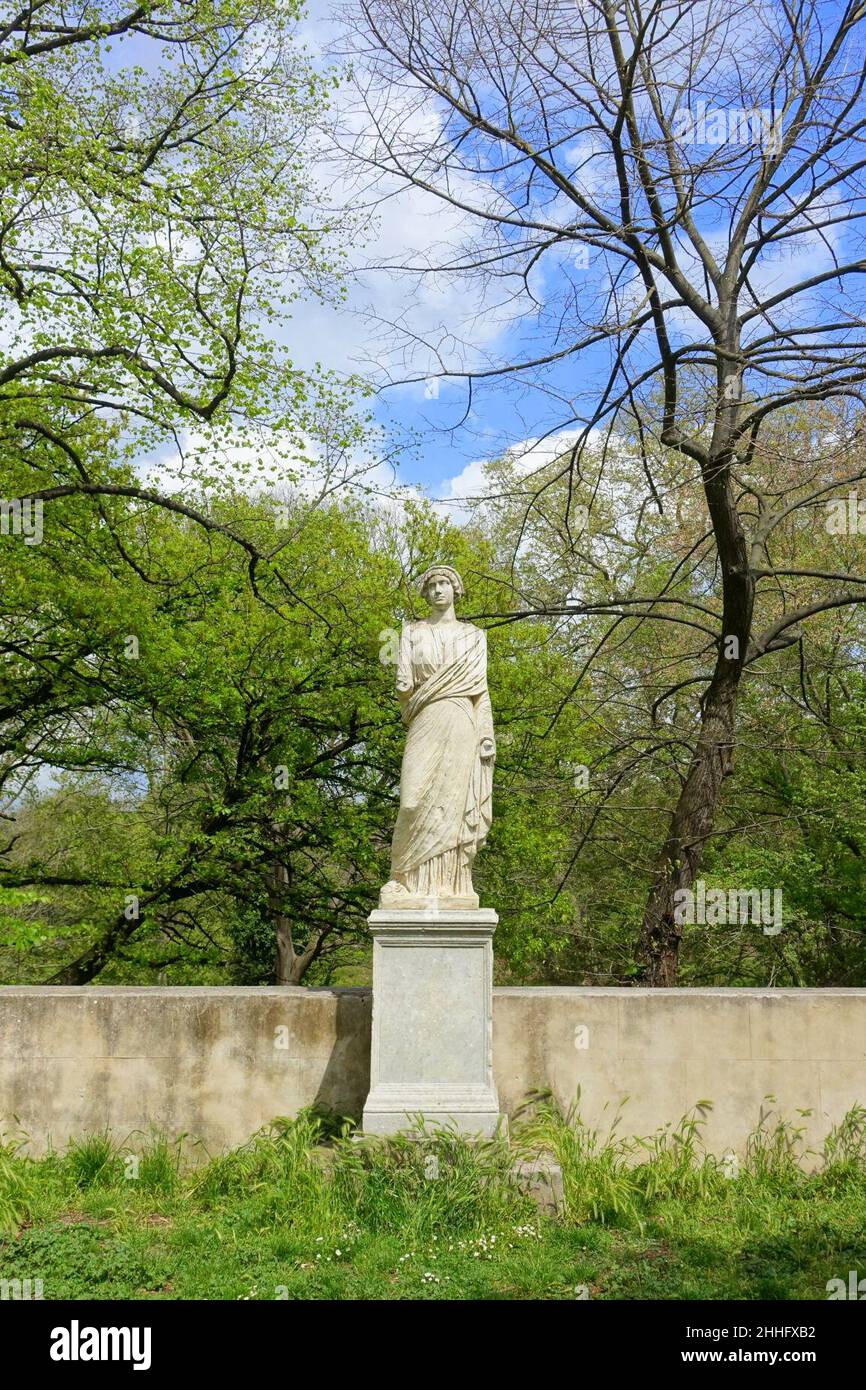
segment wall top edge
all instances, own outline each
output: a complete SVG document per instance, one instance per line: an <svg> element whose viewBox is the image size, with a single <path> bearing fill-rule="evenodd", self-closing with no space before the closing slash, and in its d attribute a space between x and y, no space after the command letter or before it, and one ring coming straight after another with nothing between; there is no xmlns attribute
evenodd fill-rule
<svg viewBox="0 0 866 1390"><path fill-rule="evenodd" d="M494 995L549 998L553 996L572 997L608 997L677 998L681 999L717 997L722 998L808 998L859 997L866 1001L866 987L693 987L665 988L597 986L528 986L524 987L494 987Z"/></svg>
<svg viewBox="0 0 866 1390"><path fill-rule="evenodd" d="M13 985L0 987L0 999L46 997L126 998L141 997L164 1000L207 999L230 1001L244 998L277 999L287 996L311 998L352 996L363 998L371 994L371 986L344 986L322 987L292 986L112 986L86 985L76 986ZM860 998L866 1001L866 988L848 987L802 988L747 987L667 988L596 986L556 986L494 987L494 996L530 999L618 997L622 998L705 999L709 997L751 999L798 998L805 999Z"/></svg>
<svg viewBox="0 0 866 1390"><path fill-rule="evenodd" d="M273 998L277 999L287 996L320 997L325 996L368 996L371 992L371 986L316 987L298 986L141 986L59 985L55 986L15 985L0 987L0 999L12 997L108 997L112 998L131 997L205 999Z"/></svg>

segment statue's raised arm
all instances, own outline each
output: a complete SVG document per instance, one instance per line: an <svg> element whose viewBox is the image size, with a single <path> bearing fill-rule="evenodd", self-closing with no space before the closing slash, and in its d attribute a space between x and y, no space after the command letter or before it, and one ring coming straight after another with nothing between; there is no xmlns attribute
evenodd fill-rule
<svg viewBox="0 0 866 1390"><path fill-rule="evenodd" d="M399 648L396 685L407 735L401 774L399 814L392 842L391 876L380 892L380 907L478 908L478 898L472 887L472 863L487 835L491 820L492 778L495 744L487 676L486 633L473 625L456 619L454 604L465 592L459 574L450 566L434 566L424 574L418 586L431 608L428 619L404 624Z"/></svg>

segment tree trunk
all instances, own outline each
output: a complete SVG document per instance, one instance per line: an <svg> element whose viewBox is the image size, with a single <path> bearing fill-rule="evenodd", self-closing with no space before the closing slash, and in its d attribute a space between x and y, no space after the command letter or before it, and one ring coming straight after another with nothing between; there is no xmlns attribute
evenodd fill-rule
<svg viewBox="0 0 866 1390"><path fill-rule="evenodd" d="M276 952L275 981L279 985L298 983L292 976L295 957L290 919L280 909L281 890L288 886L288 871L285 865L277 861L272 866L272 880L270 897L272 917L275 926Z"/></svg>
<svg viewBox="0 0 866 1390"><path fill-rule="evenodd" d="M739 676L729 671L727 682L710 687L704 705L700 736L672 818L645 909L638 955L642 968L641 983L658 987L670 987L676 984L681 927L675 918L675 894L679 889L690 888L695 878L706 838L713 826L724 778L732 772L736 704Z"/></svg>
<svg viewBox="0 0 866 1390"><path fill-rule="evenodd" d="M277 860L273 863L269 898L272 918L275 926L276 952L275 981L277 985L300 985L310 965L320 951L323 937L320 933L303 952L295 952L294 945L291 918L281 911L282 892L289 883L288 867Z"/></svg>
<svg viewBox="0 0 866 1390"><path fill-rule="evenodd" d="M747 543L730 485L731 451L715 448L703 468L704 489L720 557L723 599L722 628L714 672L702 701L700 732L669 828L645 908L637 956L641 969L640 983L656 987L673 987L676 983L682 926L675 918L676 891L692 888L707 837L712 831L725 778L733 772L737 698L752 627L754 588ZM725 431L724 411L716 423L716 444Z"/></svg>

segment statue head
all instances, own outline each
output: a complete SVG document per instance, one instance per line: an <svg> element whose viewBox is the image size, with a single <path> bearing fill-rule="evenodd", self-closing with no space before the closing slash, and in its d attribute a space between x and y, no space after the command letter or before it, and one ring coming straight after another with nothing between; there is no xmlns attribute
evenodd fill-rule
<svg viewBox="0 0 866 1390"><path fill-rule="evenodd" d="M445 608L464 596L464 587L460 575L453 567L446 565L436 565L429 568L422 576L418 585L419 591L433 608Z"/></svg>

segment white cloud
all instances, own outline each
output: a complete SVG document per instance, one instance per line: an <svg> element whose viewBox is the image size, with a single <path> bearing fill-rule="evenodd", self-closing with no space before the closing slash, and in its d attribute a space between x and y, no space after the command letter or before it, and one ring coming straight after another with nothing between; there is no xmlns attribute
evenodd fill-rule
<svg viewBox="0 0 866 1390"><path fill-rule="evenodd" d="M454 272L474 225L470 216L454 203L371 166L383 151L377 127L386 131L413 159L438 136L443 119L430 99L383 89L362 74L355 85L341 84L332 97L330 117L339 131L339 144L323 135L311 159L311 177L326 190L330 208L351 210L361 225L348 252L349 290L347 301L335 306L309 299L295 304L283 337L297 365L308 366L318 359L339 372L359 371L380 382L420 378L405 390L414 398L423 400L427 376L447 369L475 367L526 306L491 282ZM346 21L320 3L299 30L315 61L326 63L324 51ZM449 174L449 195L479 208L502 200L491 179ZM435 169L427 166L423 175L436 183Z"/></svg>
<svg viewBox="0 0 866 1390"><path fill-rule="evenodd" d="M470 503L483 498L489 493L491 484L487 469L493 459L484 458L471 461L454 477L445 480L437 494L436 509L457 523L467 520L471 513ZM532 437L519 441L508 448L505 455L514 465L519 476L525 477L549 464L577 442L583 432L575 429L564 429L544 438ZM593 429L591 438L597 438L600 432Z"/></svg>

